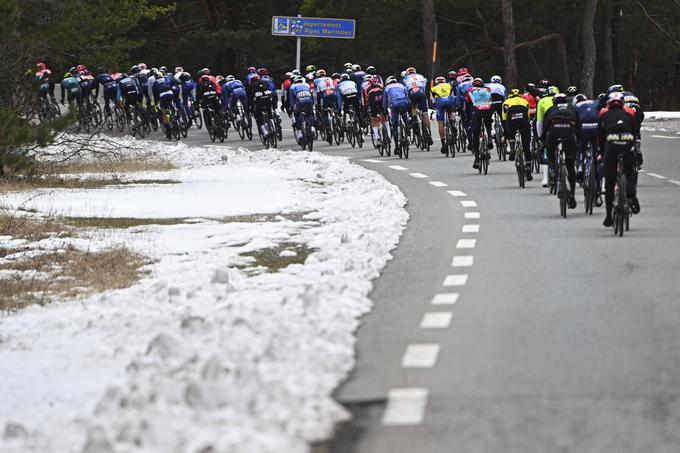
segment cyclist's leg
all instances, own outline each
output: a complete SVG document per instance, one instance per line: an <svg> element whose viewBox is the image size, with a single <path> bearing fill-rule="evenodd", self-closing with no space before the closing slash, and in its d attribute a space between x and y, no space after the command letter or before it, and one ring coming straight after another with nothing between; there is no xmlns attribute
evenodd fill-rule
<svg viewBox="0 0 680 453"><path fill-rule="evenodd" d="M565 152L565 162L567 169L569 186L571 193L571 197L573 200L576 192L576 160L578 147L576 137L576 131L574 130L570 134L563 142L563 148Z"/></svg>
<svg viewBox="0 0 680 453"><path fill-rule="evenodd" d="M531 138L530 123L526 120L522 120L519 129L522 142L522 147L524 154L524 161L530 172L531 164L531 149L530 142ZM512 134L507 137L514 137L514 134ZM517 144L516 147L517 150Z"/></svg>
<svg viewBox="0 0 680 453"><path fill-rule="evenodd" d="M605 148L604 161L605 193L605 204L606 218L611 220L612 211L614 200L614 193L617 175L617 154L616 150L610 149L607 144Z"/></svg>
<svg viewBox="0 0 680 453"><path fill-rule="evenodd" d="M487 131L488 137L492 137L492 112L491 110L487 110L487 111L483 113L483 119L484 125ZM489 148L490 150L493 146L493 140L489 140Z"/></svg>
<svg viewBox="0 0 680 453"><path fill-rule="evenodd" d="M475 158L475 165L479 159L480 134L482 125L482 115L477 109L473 109L470 120L470 127L472 139L472 150L474 154Z"/></svg>

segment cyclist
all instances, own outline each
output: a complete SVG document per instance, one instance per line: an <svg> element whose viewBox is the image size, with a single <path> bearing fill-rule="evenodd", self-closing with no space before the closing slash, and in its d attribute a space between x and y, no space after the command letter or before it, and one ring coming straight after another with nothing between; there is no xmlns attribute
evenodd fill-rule
<svg viewBox="0 0 680 453"><path fill-rule="evenodd" d="M537 88L536 87L537 92L536 96L539 98L542 98L549 94L549 87L552 86L549 80L545 79L544 79L540 81L539 82Z"/></svg>
<svg viewBox="0 0 680 453"><path fill-rule="evenodd" d="M316 73L317 69L315 65L311 64L306 66L305 71L305 77L308 81L311 75L312 81L316 75Z"/></svg>
<svg viewBox="0 0 680 453"><path fill-rule="evenodd" d="M273 112L274 106L271 79L262 79L258 76L251 79L251 83L253 98L253 108L257 126L260 132L264 137L267 132L264 126L264 116ZM270 131L270 133L275 133L275 131Z"/></svg>
<svg viewBox="0 0 680 453"><path fill-rule="evenodd" d="M457 84L458 86L457 77L457 72L452 70L447 73L447 74L449 81L450 86L451 85L452 89L452 93L456 94Z"/></svg>
<svg viewBox="0 0 680 453"><path fill-rule="evenodd" d="M154 103L158 105L162 113L162 121L166 130L166 134L171 134L169 119L169 109L171 108L173 101L176 101L176 97L174 89L176 86L174 75L170 74L163 77L156 78L152 87Z"/></svg>
<svg viewBox="0 0 680 453"><path fill-rule="evenodd" d="M433 144L431 136L431 126L428 113L428 105L426 92L427 86L427 79L416 72L415 68L411 67L406 69L406 75L401 82L407 87L411 104L411 118L414 120L418 111L420 109L423 126L427 128L430 132L429 145Z"/></svg>
<svg viewBox="0 0 680 453"><path fill-rule="evenodd" d="M182 67L176 67L174 77L175 82L181 89L181 93L182 107L188 120L188 124L191 125L193 120L190 108L189 107L189 99L194 103L196 102L194 92L196 86L196 82L192 78L189 72L184 71Z"/></svg>
<svg viewBox="0 0 680 453"><path fill-rule="evenodd" d="M250 82L253 77L257 76L257 72L256 68L251 66L247 69L247 73L244 79L244 86L249 86Z"/></svg>
<svg viewBox="0 0 680 453"><path fill-rule="evenodd" d="M51 72L44 63L36 63L37 70L35 73L35 78L39 85L39 96L42 97L46 96L49 92L49 96L54 99L55 82L51 78Z"/></svg>
<svg viewBox="0 0 680 453"><path fill-rule="evenodd" d="M116 96L116 103L119 103L124 110L128 119L129 119L129 108L137 105L141 95L141 89L136 80L131 77L126 73L122 73L118 81L118 90Z"/></svg>
<svg viewBox="0 0 680 453"><path fill-rule="evenodd" d="M337 98L335 86L331 78L327 77L325 70L320 69L316 71L316 78L314 81L314 91L313 95L315 100L316 105L322 109L334 109L337 104ZM330 127L329 119L329 115L322 113L322 119L324 123L324 128L328 131Z"/></svg>
<svg viewBox="0 0 680 453"><path fill-rule="evenodd" d="M68 95L68 102L71 106L74 100L80 105L82 98L82 89L76 77L75 77L69 72L65 73L61 82L61 104L65 106L65 98L66 92Z"/></svg>
<svg viewBox="0 0 680 453"><path fill-rule="evenodd" d="M436 110L436 117L438 124L438 130L442 145L441 152L442 154L446 154L447 150L447 146L445 130L445 115L448 116L450 122L453 122L453 115L456 105L456 98L450 83L448 83L444 77L440 76L435 79L435 84L431 90L434 106Z"/></svg>
<svg viewBox="0 0 680 453"><path fill-rule="evenodd" d="M391 76L386 79L383 100L383 111L387 112L389 107L392 135L395 145L395 154L401 156L402 152L400 148L400 137L396 132L400 115L406 122L406 114L410 107L410 100L408 91L404 85L399 83L395 77Z"/></svg>
<svg viewBox="0 0 680 453"><path fill-rule="evenodd" d="M568 102L575 105L574 103L574 99L577 94L579 94L578 90L576 86L569 86L566 91L567 101Z"/></svg>
<svg viewBox="0 0 680 453"><path fill-rule="evenodd" d="M463 124L467 138L467 149L472 151L472 140L470 128L470 118L471 112L466 103L466 96L467 92L472 86L474 78L470 74L465 73L457 79L456 96L456 103L459 114L463 120ZM467 71L465 67L458 71L464 70Z"/></svg>
<svg viewBox="0 0 680 453"><path fill-rule="evenodd" d="M465 76L470 75L469 72L468 68L464 67L462 67L458 69L456 79L457 83L461 83L461 82Z"/></svg>
<svg viewBox="0 0 680 453"><path fill-rule="evenodd" d="M228 75L225 79L225 83L223 86L223 105L227 108L231 108L232 111L237 121L241 121L240 114L238 110L237 104L240 99L245 113L247 112L249 107L247 94L242 82L234 77L233 75Z"/></svg>
<svg viewBox="0 0 680 453"><path fill-rule="evenodd" d="M618 161L618 154L623 153L623 170L628 182L626 195L629 201L631 211L635 214L639 213L640 208L636 193L636 182L633 177L635 135L638 128L636 121L636 112L631 108L625 106L625 96L619 92L613 92L608 98L607 107L600 112L598 129L599 133L599 148L598 161L604 161L605 190L606 216L603 224L606 228L613 224L612 213Z"/></svg>
<svg viewBox="0 0 680 453"><path fill-rule="evenodd" d="M292 72L285 72L284 80L281 85L281 90L282 96L281 103L281 107L290 117L291 113L291 107L289 103L289 99L288 88L292 85L294 76Z"/></svg>
<svg viewBox="0 0 680 453"><path fill-rule="evenodd" d="M382 142L380 132L382 124L386 121L384 113L383 104L384 88L383 90L382 80L374 76L363 92L364 105L366 105L371 121L371 126L373 135L378 146L381 146Z"/></svg>
<svg viewBox="0 0 680 453"><path fill-rule="evenodd" d="M575 186L576 182L575 169L575 165L577 150L577 139L579 134L578 121L578 113L572 104L568 103L566 95L560 93L553 96L552 101L552 105L545 114L543 125L544 135L544 141L550 166L555 174L556 170L556 153L559 144L561 141L565 156L565 164L567 169L568 179L568 185L570 190L569 203L569 208L574 209L577 205L575 197Z"/></svg>
<svg viewBox="0 0 680 453"><path fill-rule="evenodd" d="M269 90L271 91L272 99L273 109L276 110L278 106L278 93L276 89L276 85L273 78L269 74L268 70L265 68L260 68L257 72L259 77L261 81L266 81L269 85Z"/></svg>
<svg viewBox="0 0 680 453"><path fill-rule="evenodd" d="M366 77L366 72L362 71L361 65L355 64L352 67L352 73L350 76L351 80L354 81L357 86L357 87L361 87L364 81L365 75Z"/></svg>
<svg viewBox="0 0 680 453"><path fill-rule="evenodd" d="M499 75L495 75L491 77L490 82L486 86L491 90L492 104L492 110L500 116L502 113L502 106L506 98L506 88L502 83L502 79Z"/></svg>
<svg viewBox="0 0 680 453"><path fill-rule="evenodd" d="M148 86L149 73L145 70L142 69L139 65L135 65L131 70L132 75L138 83L141 89L140 102L141 103L143 99L142 98L146 99L146 104L148 109L152 105L151 101L153 96L153 85ZM165 73L162 74L165 76Z"/></svg>
<svg viewBox="0 0 680 453"><path fill-rule="evenodd" d="M358 116L359 110L359 94L357 86L355 82L351 80L349 74L343 73L340 81L337 86L336 92L337 96L337 110L343 113L345 120L350 111L350 107L354 109L354 111Z"/></svg>
<svg viewBox="0 0 680 453"><path fill-rule="evenodd" d="M99 98L100 86L103 86L104 108L106 112L110 112L109 101L115 102L118 83L113 78L109 71L102 67L97 69L98 75L94 78L93 89L95 92L95 98Z"/></svg>
<svg viewBox="0 0 680 453"><path fill-rule="evenodd" d="M203 116L206 126L213 126L210 124L211 118L209 110L212 108L216 115L221 115L221 110L219 101L221 94L221 89L217 83L211 79L209 75L204 74L200 76L196 89L196 99L203 109ZM257 78L255 77L250 79L253 80Z"/></svg>
<svg viewBox="0 0 680 453"><path fill-rule="evenodd" d="M298 75L294 79L292 84L289 89L290 95L290 103L293 111L296 137L296 141L300 142L303 136L301 117L303 109L308 117L308 124L313 125L315 123L314 116L314 103L312 93L309 86L303 77ZM314 134L314 127L312 126L311 129Z"/></svg>
<svg viewBox="0 0 680 453"><path fill-rule="evenodd" d="M377 73L376 68L373 66L369 66L366 68L366 72L369 76L370 74L374 80L377 80L380 85L383 85L383 81L382 77L378 74Z"/></svg>
<svg viewBox="0 0 680 453"><path fill-rule="evenodd" d="M573 102L578 114L580 132L577 161L577 182L583 181L584 173L585 169L584 164L586 156L586 148L590 145L594 156L598 147L597 138L598 134L599 110L597 101L588 100L586 96L582 94L578 94L574 97ZM595 171L598 187L600 179L597 171ZM593 164L593 169L597 168L597 164Z"/></svg>
<svg viewBox="0 0 680 453"><path fill-rule="evenodd" d="M466 103L470 116L472 140L472 146L475 156L473 164L473 168L477 169L479 165L480 149L479 151L480 135L482 124L486 128L488 136L491 137L492 121L492 109L491 90L485 86L482 78L475 78L471 87L466 94ZM489 139L488 144L489 149L493 149L493 141Z"/></svg>
<svg viewBox="0 0 680 453"><path fill-rule="evenodd" d="M536 120L536 131L537 135L541 140L541 147L543 147L544 128L543 125L545 114L550 107L552 107L553 101L553 96L559 92L558 88L550 85L537 103ZM541 166L543 175L542 184L543 187L549 187L548 174L548 166L544 156L542 156ZM548 82L545 80L540 83ZM541 89L539 88L539 94Z"/></svg>
<svg viewBox="0 0 680 453"><path fill-rule="evenodd" d="M631 92L626 90L620 85L613 85L608 89L607 94L609 95L614 92L619 92L623 94L624 98L625 106L634 110L636 114L636 123L637 127L636 134L636 164L638 168L642 166L643 162L643 158L640 145L641 138L640 131L641 124L644 120L645 116L640 104L639 99Z"/></svg>
<svg viewBox="0 0 680 453"><path fill-rule="evenodd" d="M526 180L530 182L533 178L531 172L531 154L530 141L531 137L530 122L530 110L529 103L521 96L519 89L512 89L509 94L507 99L502 105L502 112L501 117L506 140L513 142L517 131L520 133L524 155ZM515 145L515 149L510 152L509 158L512 162L515 157L515 152L518 148Z"/></svg>
<svg viewBox="0 0 680 453"><path fill-rule="evenodd" d="M76 77L81 87L83 100L87 98L91 95L94 81L94 78L84 65L77 65L76 72Z"/></svg>

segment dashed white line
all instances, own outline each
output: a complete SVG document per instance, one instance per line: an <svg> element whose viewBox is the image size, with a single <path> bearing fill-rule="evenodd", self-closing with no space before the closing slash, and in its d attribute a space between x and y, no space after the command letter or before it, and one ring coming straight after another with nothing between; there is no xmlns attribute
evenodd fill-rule
<svg viewBox="0 0 680 453"><path fill-rule="evenodd" d="M468 278L468 274L453 274L451 275L447 275L443 283L442 282L443 286L464 286L467 282Z"/></svg>
<svg viewBox="0 0 680 453"><path fill-rule="evenodd" d="M449 327L451 323L452 316L452 312L426 312L423 317L420 324L420 328L427 329L444 329Z"/></svg>
<svg viewBox="0 0 680 453"><path fill-rule="evenodd" d="M475 248L476 244L476 239L459 239L457 243L456 248L461 249L468 249Z"/></svg>
<svg viewBox="0 0 680 453"><path fill-rule="evenodd" d="M680 186L680 181L674 180L669 180L670 183Z"/></svg>
<svg viewBox="0 0 680 453"><path fill-rule="evenodd" d="M382 419L382 425L389 426L418 425L423 422L428 396L428 390L425 388L415 387L391 388L387 399L387 404Z"/></svg>
<svg viewBox="0 0 680 453"><path fill-rule="evenodd" d="M440 348L439 344L430 344L412 344L408 345L403 356L401 364L403 368L432 368L436 363Z"/></svg>
<svg viewBox="0 0 680 453"><path fill-rule="evenodd" d="M449 186L445 183L440 181L430 181L429 184L436 187L445 187Z"/></svg>
<svg viewBox="0 0 680 453"><path fill-rule="evenodd" d="M448 191L449 194L455 197L465 197L466 195L467 194L463 192L458 190L451 190L453 191Z"/></svg>
<svg viewBox="0 0 680 453"><path fill-rule="evenodd" d="M388 167L391 168L391 169L399 171L403 171L407 170L407 168L397 165L393 165Z"/></svg>
<svg viewBox="0 0 680 453"><path fill-rule="evenodd" d="M459 293L439 293L434 296L431 302L432 305L453 305L458 301L459 297Z"/></svg>
<svg viewBox="0 0 680 453"><path fill-rule="evenodd" d="M479 219L480 217L480 213L478 212L465 212L465 218L468 219Z"/></svg>
<svg viewBox="0 0 680 453"><path fill-rule="evenodd" d="M457 256L453 257L452 263L452 267L470 267L472 266L474 261L474 257L470 255L460 255L462 256Z"/></svg>
<svg viewBox="0 0 680 453"><path fill-rule="evenodd" d="M655 173L648 172L647 175L658 179L667 179L666 177Z"/></svg>
<svg viewBox="0 0 680 453"><path fill-rule="evenodd" d="M475 201L469 200L463 200L462 199L461 204L463 207L477 207L477 205Z"/></svg>
<svg viewBox="0 0 680 453"><path fill-rule="evenodd" d="M478 233L480 228L480 224L465 224L467 225L463 225L462 230L463 233Z"/></svg>
<svg viewBox="0 0 680 453"><path fill-rule="evenodd" d="M364 159L361 161L365 162L374 163L382 163L383 161L372 159Z"/></svg>
<svg viewBox="0 0 680 453"><path fill-rule="evenodd" d="M417 179L421 179L428 178L428 176L422 173L417 173L417 172L415 173L410 173L409 175Z"/></svg>
<svg viewBox="0 0 680 453"><path fill-rule="evenodd" d="M657 135L650 135L650 137L659 138L671 139L675 139L680 138L680 137L673 136Z"/></svg>

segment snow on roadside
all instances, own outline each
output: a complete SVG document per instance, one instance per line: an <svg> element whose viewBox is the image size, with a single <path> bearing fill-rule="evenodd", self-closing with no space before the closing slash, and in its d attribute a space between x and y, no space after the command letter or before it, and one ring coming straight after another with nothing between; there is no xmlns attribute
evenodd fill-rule
<svg viewBox="0 0 680 453"><path fill-rule="evenodd" d="M645 112L645 119L640 130L648 132L670 132L680 136L680 112L662 111L658 111L654 112Z"/></svg>
<svg viewBox="0 0 680 453"><path fill-rule="evenodd" d="M92 234L92 241L122 242L158 260L150 268L151 274L133 287L75 301L30 308L0 318L0 373L3 377L0 404L0 452L199 452L212 446L214 452L306 452L310 442L328 437L335 423L349 416L330 394L353 367L354 334L361 316L370 309L370 284L387 262L407 219L404 194L379 175L350 163L347 159L308 153L149 144L151 151L183 166L172 174L183 183L155 188L130 186L83 191L56 190L36 199L41 210L56 206L70 215L100 215L105 209L126 216L200 217L174 225L150 225L115 231L113 235ZM247 273L233 265L245 264L241 253L287 243L302 244L313 251L302 264L293 264L277 272ZM213 218L235 214L282 213L282 217L251 223L221 223ZM308 213L298 219L292 213ZM144 215L150 206L154 215Z"/></svg>

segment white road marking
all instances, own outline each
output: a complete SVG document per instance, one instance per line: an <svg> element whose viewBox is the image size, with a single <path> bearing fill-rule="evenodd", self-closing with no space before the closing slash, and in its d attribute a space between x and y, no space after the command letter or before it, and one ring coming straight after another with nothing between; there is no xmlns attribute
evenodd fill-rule
<svg viewBox="0 0 680 453"><path fill-rule="evenodd" d="M452 312L426 312L423 317L420 324L420 328L427 329L441 329L448 328L450 325L452 317Z"/></svg>
<svg viewBox="0 0 680 453"><path fill-rule="evenodd" d="M472 266L474 261L474 257L470 255L460 255L462 256L457 256L453 257L452 263L452 267L470 267Z"/></svg>
<svg viewBox="0 0 680 453"><path fill-rule="evenodd" d="M436 187L445 187L449 186L445 183L440 181L430 181L429 184Z"/></svg>
<svg viewBox="0 0 680 453"><path fill-rule="evenodd" d="M467 225L463 225L462 230L463 233L475 233L479 232L480 226L479 224L465 224Z"/></svg>
<svg viewBox="0 0 680 453"><path fill-rule="evenodd" d="M363 162L376 163L382 163L383 161L372 159L363 159Z"/></svg>
<svg viewBox="0 0 680 453"><path fill-rule="evenodd" d="M650 135L650 137L658 138L671 139L675 139L680 138L680 137L673 136L657 135Z"/></svg>
<svg viewBox="0 0 680 453"><path fill-rule="evenodd" d="M389 426L417 425L421 424L424 418L428 395L428 390L425 388L415 387L391 388L388 394L387 403L382 419L382 425Z"/></svg>
<svg viewBox="0 0 680 453"><path fill-rule="evenodd" d="M456 248L461 249L468 249L475 248L476 244L476 239L459 239L457 243Z"/></svg>
<svg viewBox="0 0 680 453"><path fill-rule="evenodd" d="M658 179L667 179L666 177L655 173L648 172L647 175Z"/></svg>
<svg viewBox="0 0 680 453"><path fill-rule="evenodd" d="M430 304L437 305L452 305L457 302L459 297L459 293L439 293L434 296Z"/></svg>
<svg viewBox="0 0 680 453"><path fill-rule="evenodd" d="M458 190L451 190L453 191L448 191L449 194L455 197L464 197L467 195L463 192Z"/></svg>
<svg viewBox="0 0 680 453"><path fill-rule="evenodd" d="M465 214L464 214L466 219L479 219L480 217L480 213L478 212L465 212Z"/></svg>
<svg viewBox="0 0 680 453"><path fill-rule="evenodd" d="M436 363L440 348L440 344L429 344L412 344L408 345L403 356L401 364L402 368L432 368Z"/></svg>
<svg viewBox="0 0 680 453"><path fill-rule="evenodd" d="M420 173L411 173L409 175L415 178L420 179L428 178L428 176L424 174Z"/></svg>
<svg viewBox="0 0 680 453"><path fill-rule="evenodd" d="M403 171L407 170L407 168L397 165L393 165L388 167L391 168L391 169L399 171Z"/></svg>
<svg viewBox="0 0 680 453"><path fill-rule="evenodd" d="M468 278L468 274L453 274L451 275L447 275L443 283L442 282L443 286L464 286L467 282Z"/></svg>
<svg viewBox="0 0 680 453"><path fill-rule="evenodd" d="M680 181L674 180L669 180L669 182L673 184L678 185L680 186Z"/></svg>
<svg viewBox="0 0 680 453"><path fill-rule="evenodd" d="M477 207L477 205L475 201L469 200L463 200L462 199L461 204L463 207Z"/></svg>

